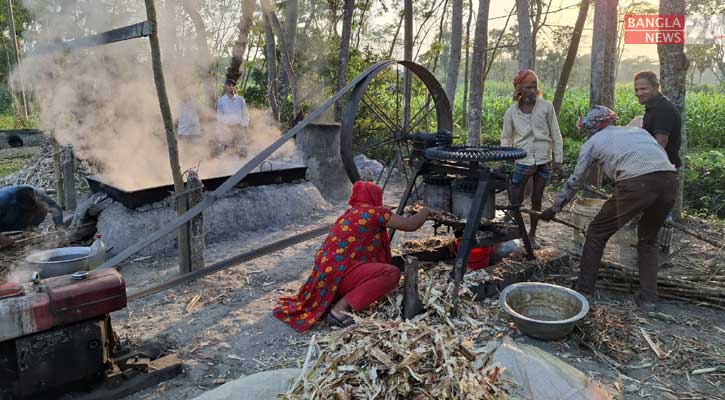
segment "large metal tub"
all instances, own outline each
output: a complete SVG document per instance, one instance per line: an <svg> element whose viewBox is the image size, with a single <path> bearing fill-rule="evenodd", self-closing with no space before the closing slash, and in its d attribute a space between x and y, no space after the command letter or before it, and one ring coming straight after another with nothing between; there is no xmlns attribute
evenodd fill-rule
<svg viewBox="0 0 725 400"><path fill-rule="evenodd" d="M70 274L79 271L83 271L88 269L88 260L90 252L90 247L65 247L36 252L28 256L26 260L31 270L39 272L41 278L45 278Z"/></svg>
<svg viewBox="0 0 725 400"><path fill-rule="evenodd" d="M556 340L562 338L571 332L577 322L587 314L589 309L589 304L586 298L574 290L552 284L531 282L524 282L511 285L505 288L500 295L501 306L506 313L510 315L521 332L532 337L545 340Z"/></svg>
<svg viewBox="0 0 725 400"><path fill-rule="evenodd" d="M171 182L163 185L134 190L128 190L117 187L110 183L104 181L102 177L93 175L86 178L91 190L95 193L99 192L108 194L114 200L119 202L129 209L134 209L144 205L161 201L170 196L174 189ZM236 187L259 186L294 182L304 180L307 169L307 166L290 163L271 161L266 161L246 176ZM202 176L202 183L207 191L215 190L229 178L236 171L242 165L230 166L230 175L205 177Z"/></svg>

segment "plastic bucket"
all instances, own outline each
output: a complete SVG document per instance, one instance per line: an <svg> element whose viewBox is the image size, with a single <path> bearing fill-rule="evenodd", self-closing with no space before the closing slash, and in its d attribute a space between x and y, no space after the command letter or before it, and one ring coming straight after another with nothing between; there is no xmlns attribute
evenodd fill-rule
<svg viewBox="0 0 725 400"><path fill-rule="evenodd" d="M482 247L475 247L471 249L468 261L468 269L473 270L477 270L485 268L489 266L489 262L490 256L493 251L494 247L492 246L486 246ZM456 255L460 249L462 243L462 239L456 239Z"/></svg>
<svg viewBox="0 0 725 400"><path fill-rule="evenodd" d="M636 229L631 224L627 224L616 232L608 241L604 251L604 258L625 265L632 266L636 266L637 254L636 250L637 238ZM574 217L572 221L586 232L591 222L598 213L606 200L589 198L582 198L574 201L571 210ZM581 252L586 238L584 233L574 230L574 246L576 251Z"/></svg>

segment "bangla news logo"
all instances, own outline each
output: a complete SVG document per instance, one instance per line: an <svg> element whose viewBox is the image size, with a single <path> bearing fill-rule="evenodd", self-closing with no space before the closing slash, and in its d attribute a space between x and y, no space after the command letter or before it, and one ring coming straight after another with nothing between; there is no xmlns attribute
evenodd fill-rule
<svg viewBox="0 0 725 400"><path fill-rule="evenodd" d="M629 14L624 16L624 44L674 44L678 45L689 44L712 44L725 38L725 15L701 16L670 15L633 15Z"/></svg>

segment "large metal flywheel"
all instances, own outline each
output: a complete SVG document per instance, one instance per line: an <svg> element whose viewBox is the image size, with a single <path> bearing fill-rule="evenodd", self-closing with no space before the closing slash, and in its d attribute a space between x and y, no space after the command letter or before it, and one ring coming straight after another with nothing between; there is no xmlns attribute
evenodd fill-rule
<svg viewBox="0 0 725 400"><path fill-rule="evenodd" d="M408 163L413 135L419 132L452 131L453 127L451 106L443 88L433 74L421 65L408 61L386 61L377 64L351 91L341 118L341 157L349 178L354 182L360 179L354 160L354 155L360 153L383 162L388 172L397 169L407 181L411 175ZM411 72L412 83L411 110L408 124L404 124L403 105L404 77L404 68ZM376 181L381 181L382 174L376 177Z"/></svg>

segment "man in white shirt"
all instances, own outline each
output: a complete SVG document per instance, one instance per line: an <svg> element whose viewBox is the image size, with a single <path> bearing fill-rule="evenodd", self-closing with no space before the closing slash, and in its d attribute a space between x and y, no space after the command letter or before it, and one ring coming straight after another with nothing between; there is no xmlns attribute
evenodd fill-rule
<svg viewBox="0 0 725 400"><path fill-rule="evenodd" d="M236 94L236 81L228 78L225 83L225 92L219 99L217 103L217 130L221 140L227 143L228 146L239 147L241 156L246 156L246 148L248 144L248 140L246 130L249 124L249 113L245 102L243 98Z"/></svg>
<svg viewBox="0 0 725 400"><path fill-rule="evenodd" d="M577 290L588 295L593 294L603 251L608 240L614 233L636 216L642 215L638 228L638 255L640 291L634 298L642 311L655 311L658 266L657 253L657 235L674 203L677 184L677 174L665 151L646 130L629 126L615 127L616 114L605 106L594 106L578 125L591 131L592 135L582 146L574 172L568 179L563 189L551 207L543 212L541 218L548 221L566 205L583 185L590 168L595 165L601 166L603 173L615 181L614 193L605 203L589 225L581 259L580 271L576 286Z"/></svg>
<svg viewBox="0 0 725 400"><path fill-rule="evenodd" d="M178 116L179 114L177 132L180 139L193 141L201 136L201 127L198 112L198 102L190 92L183 100L179 107Z"/></svg>
<svg viewBox="0 0 725 400"><path fill-rule="evenodd" d="M531 199L531 208L536 211L541 211L544 189L553 169L556 174L561 173L561 164L563 160L563 143L554 108L552 104L541 97L541 91L538 87L538 77L533 70L522 70L513 78L514 92L514 102L505 113L501 141L502 146L523 148L527 153L527 157L514 163L515 170L512 176L510 195L512 205L522 205L526 186L530 177L533 181ZM529 238L533 246L536 242L536 232L538 219L532 215L529 233Z"/></svg>

